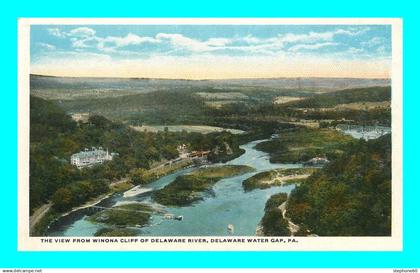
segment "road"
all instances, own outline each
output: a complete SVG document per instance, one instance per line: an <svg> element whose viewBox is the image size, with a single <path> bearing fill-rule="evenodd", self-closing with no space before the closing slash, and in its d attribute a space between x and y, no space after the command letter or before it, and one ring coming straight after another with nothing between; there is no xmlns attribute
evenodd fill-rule
<svg viewBox="0 0 420 273"><path fill-rule="evenodd" d="M32 216L30 216L30 231L31 233L35 226L49 210L51 208L52 204L50 201L49 203L45 204L40 207L36 209Z"/></svg>

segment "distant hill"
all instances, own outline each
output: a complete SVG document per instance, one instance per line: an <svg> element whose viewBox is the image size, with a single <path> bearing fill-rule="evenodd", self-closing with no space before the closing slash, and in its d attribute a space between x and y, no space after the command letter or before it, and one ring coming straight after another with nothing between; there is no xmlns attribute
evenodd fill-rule
<svg viewBox="0 0 420 273"><path fill-rule="evenodd" d="M267 111L274 101L280 97L296 97L300 100L281 105L295 107L331 107L335 105L361 101L365 102L390 100L389 80L377 79L302 78L248 79L216 80L185 80L129 78L72 78L31 75L31 95L45 99L55 101L68 113L95 113L106 117L112 120L124 121L134 125L149 124L165 125L194 124L201 124L214 125L216 115L233 118L237 115L249 114L252 109L260 106ZM261 111L257 111L253 115L259 115ZM318 117L324 119L329 117Z"/></svg>
<svg viewBox="0 0 420 273"><path fill-rule="evenodd" d="M340 104L343 104L359 102L374 102L391 101L391 90L390 86L384 87L380 87L376 87L362 88L342 90L323 94L316 95L302 100L291 102L284 104L291 107L302 108L310 108L333 107Z"/></svg>
<svg viewBox="0 0 420 273"><path fill-rule="evenodd" d="M218 80L196 80L174 79L131 78L88 78L66 77L57 77L37 75L31 75L30 80L31 88L36 90L45 89L89 89L93 90L100 89L126 90L130 89L142 92L147 92L159 90L186 88L210 87L215 88L250 88L287 89L303 89L310 90L327 91L352 88L356 88L376 86L385 86L390 85L390 79L368 79L346 78L279 78L257 79L240 79Z"/></svg>
<svg viewBox="0 0 420 273"><path fill-rule="evenodd" d="M180 91L158 91L151 93L138 94L116 97L108 97L92 99L69 100L57 101L58 104L69 113L93 113L102 115L113 120L128 121L128 120L144 122L148 124L177 124L190 123L187 121L204 122L203 118L206 118L204 103L201 99L188 93ZM141 125L134 122L135 125Z"/></svg>

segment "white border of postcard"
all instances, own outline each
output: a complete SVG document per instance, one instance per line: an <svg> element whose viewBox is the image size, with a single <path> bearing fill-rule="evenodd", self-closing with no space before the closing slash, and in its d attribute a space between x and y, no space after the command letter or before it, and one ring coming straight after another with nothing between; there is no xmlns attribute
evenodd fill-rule
<svg viewBox="0 0 420 273"><path fill-rule="evenodd" d="M402 218L403 212L402 201L402 150L402 89L402 19L394 18L354 18L350 19L338 18L243 18L239 19L227 18L152 18L148 19L132 18L78 18L70 19L48 18L23 18L18 21L18 167L18 250L23 251L402 251ZM30 25L119 25L141 24L154 25L174 24L197 25L219 25L224 24L239 25L243 24L266 25L283 25L288 24L301 25L306 24L329 25L392 25L392 30L392 169L392 235L385 237L234 237L136 237L100 238L105 240L98 242L93 242L99 237L29 237L29 93L30 57ZM235 239L246 242L211 242L217 240ZM267 239L267 242L247 241L251 239ZM168 242L175 239L182 242Z"/></svg>

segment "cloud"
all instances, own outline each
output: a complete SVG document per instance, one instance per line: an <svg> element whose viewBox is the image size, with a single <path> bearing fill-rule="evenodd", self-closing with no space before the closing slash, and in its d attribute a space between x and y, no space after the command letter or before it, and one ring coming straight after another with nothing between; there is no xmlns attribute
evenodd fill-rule
<svg viewBox="0 0 420 273"><path fill-rule="evenodd" d="M33 67L40 73L52 74L53 70L60 71L61 75L75 73L87 76L101 73L105 76L130 76L190 78L233 78L236 72L244 77L262 77L283 76L303 75L326 76L335 74L327 66L340 61L345 68L340 76L368 73L366 69L370 68L376 78L386 74L389 57L389 47L380 48L381 42L386 42L386 38L376 37L369 39L355 36L368 32L368 28L342 26L325 31L304 31L273 34L269 37L260 37L258 32L244 36L224 37L218 36L203 38L183 33L169 33L161 32L150 36L127 32L122 35L101 36L93 28L85 27L64 30L57 28L49 28L48 33L53 36L66 39L71 47L68 54L51 49L44 45L43 55L33 59ZM376 68L369 63L384 65ZM316 64L324 64L319 70ZM359 69L356 64L366 66ZM323 49L329 47L328 54ZM377 46L371 49L368 44Z"/></svg>
<svg viewBox="0 0 420 273"><path fill-rule="evenodd" d="M347 54L356 55L360 55L360 54L365 52L364 50L360 48L350 47L346 52Z"/></svg>
<svg viewBox="0 0 420 273"><path fill-rule="evenodd" d="M65 38L69 38L73 47L76 48L88 48L93 46L88 44L95 41L96 43L97 37L94 35L96 34L95 30L92 29L87 27L79 27L66 32L67 31L63 31L58 28L51 28L47 29L48 33L53 36L64 39Z"/></svg>
<svg viewBox="0 0 420 273"><path fill-rule="evenodd" d="M369 40L370 41L361 42L361 45L365 47L372 47L383 46L386 42L385 38L381 37L374 37Z"/></svg>
<svg viewBox="0 0 420 273"><path fill-rule="evenodd" d="M232 39L222 38L213 38L206 40L202 41L195 39L190 38L185 36L181 34L158 33L155 38L162 42L167 41L177 48L186 49L190 50L194 52L205 52L217 50L224 49L226 45L232 42Z"/></svg>
<svg viewBox="0 0 420 273"><path fill-rule="evenodd" d="M311 32L308 34L287 34L279 37L281 42L284 43L295 43L299 42L304 43L311 43L321 41L331 41L333 38L335 33L333 32Z"/></svg>
<svg viewBox="0 0 420 273"><path fill-rule="evenodd" d="M355 36L363 34L370 30L370 28L368 27L363 27L361 28L357 28L341 29L337 29L339 30L335 31L335 35L342 35Z"/></svg>
<svg viewBox="0 0 420 273"><path fill-rule="evenodd" d="M158 42L155 38L149 37L144 37L131 33L130 33L123 37L116 37L110 36L103 39L99 39L99 42L103 44L103 45L108 44L110 44L116 47L123 47L131 45L138 45L144 43L154 43Z"/></svg>
<svg viewBox="0 0 420 273"><path fill-rule="evenodd" d="M82 38L91 37L95 35L96 34L95 30L92 29L87 27L78 27L80 28L73 29L67 33L66 32L67 36L74 37L78 37Z"/></svg>
<svg viewBox="0 0 420 273"><path fill-rule="evenodd" d="M46 50L51 51L56 49L56 46L46 43L38 42L36 45L40 48Z"/></svg>
<svg viewBox="0 0 420 273"><path fill-rule="evenodd" d="M47 31L50 35L61 38L65 38L66 37L65 33L61 32L59 28L51 28L47 29Z"/></svg>
<svg viewBox="0 0 420 273"><path fill-rule="evenodd" d="M384 46L379 46L376 51L379 55L385 55L387 52L386 47Z"/></svg>
<svg viewBox="0 0 420 273"><path fill-rule="evenodd" d="M97 33L92 28L84 27L81 27L70 30L69 32L63 31L58 28L51 28L47 29L48 33L53 36L61 38L72 37L84 38L88 37L92 37Z"/></svg>
<svg viewBox="0 0 420 273"><path fill-rule="evenodd" d="M261 39L255 37L251 35L248 35L240 39L237 40L242 41L240 40L244 41L249 44L256 44L261 43Z"/></svg>
<svg viewBox="0 0 420 273"><path fill-rule="evenodd" d="M189 54L215 52L219 54L231 54L235 52L242 54L256 54L275 55L285 51L285 47L290 47L292 52L313 50L314 51L326 46L332 46L335 41L335 36L342 35L355 36L365 32L368 28L340 28L333 31L301 33L287 33L267 38L260 38L250 35L237 38L213 37L206 40L201 40L193 38L177 33L159 33L154 36L140 36L133 33L129 33L124 36L111 36L103 37L97 36L96 31L91 28L85 27L81 27L66 31L62 31L58 28L52 28L48 29L50 34L57 37L70 39L72 47L79 50L97 50L108 53L128 55L129 51L136 53L140 48L133 48L127 49L128 46L140 46L146 43L155 44L157 49L159 45L166 48L173 48L172 53L181 50ZM151 54L154 49L148 48Z"/></svg>
<svg viewBox="0 0 420 273"><path fill-rule="evenodd" d="M232 41L226 38L213 38L203 41L187 37L181 34L158 33L155 37L141 36L131 33L121 37L113 36L102 37L96 36L96 33L93 29L85 27L80 27L67 32L62 32L57 28L49 30L49 33L54 36L62 38L66 37L70 38L72 47L81 49L84 48L96 48L101 51L106 52L112 52L117 53L117 49L129 46L137 45L141 45L145 43L160 44L167 44L179 49L185 49L194 52L204 52L222 49Z"/></svg>
<svg viewBox="0 0 420 273"><path fill-rule="evenodd" d="M300 44L293 46L288 49L288 51L295 52L303 50L317 50L321 48L335 46L339 45L339 43L331 42L325 42L325 43L307 44Z"/></svg>
<svg viewBox="0 0 420 273"><path fill-rule="evenodd" d="M289 51L296 52L302 50L306 51L309 50L316 50L328 46L338 45L340 43L334 42L336 37L340 35L353 36L361 35L362 34L369 30L369 28L357 28L341 29L341 28L334 31L318 32L312 32L299 34L291 33L281 34L274 37L263 39L250 35L237 39L237 41L242 41L248 44L250 46L240 47L236 49L245 50L249 50L250 52L263 53L269 54L284 50L286 46L290 46Z"/></svg>

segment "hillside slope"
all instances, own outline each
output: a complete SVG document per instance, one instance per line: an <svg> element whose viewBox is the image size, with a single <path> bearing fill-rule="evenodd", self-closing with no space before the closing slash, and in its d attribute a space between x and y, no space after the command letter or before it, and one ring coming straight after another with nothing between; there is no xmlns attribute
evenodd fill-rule
<svg viewBox="0 0 420 273"><path fill-rule="evenodd" d="M287 206L287 214L293 222L300 225L303 230L309 229L311 233L323 236L390 236L391 232L391 135L386 135L378 139L366 142L362 140L349 146L343 155L312 176L305 182L292 191Z"/></svg>
<svg viewBox="0 0 420 273"><path fill-rule="evenodd" d="M292 102L285 104L290 107L303 108L310 108L333 107L340 104L344 104L358 102L372 102L391 101L391 89L388 85L387 87L375 87L352 89L342 90L329 93L321 94L317 95L298 101Z"/></svg>

